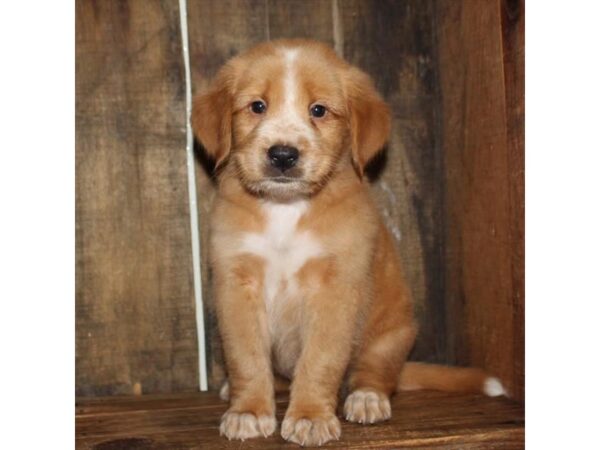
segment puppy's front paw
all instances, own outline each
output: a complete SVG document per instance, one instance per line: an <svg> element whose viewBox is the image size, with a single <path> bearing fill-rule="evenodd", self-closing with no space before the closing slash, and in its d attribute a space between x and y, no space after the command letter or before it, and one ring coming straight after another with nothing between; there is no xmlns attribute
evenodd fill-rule
<svg viewBox="0 0 600 450"><path fill-rule="evenodd" d="M220 427L220 434L230 439L238 439L242 440L262 436L267 437L274 433L276 426L276 420L274 416L266 415L261 415L257 416L249 412L240 413L240 412L227 411L222 417Z"/></svg>
<svg viewBox="0 0 600 450"><path fill-rule="evenodd" d="M388 396L378 391L365 389L357 389L350 394L346 399L344 406L344 413L346 420L363 424L371 424L389 419L391 416L391 408Z"/></svg>
<svg viewBox="0 0 600 450"><path fill-rule="evenodd" d="M282 423L281 430L281 434L284 439L304 446L320 446L333 439L338 440L341 434L341 427L338 418L332 414L327 414L316 417L302 416L298 416L288 413Z"/></svg>

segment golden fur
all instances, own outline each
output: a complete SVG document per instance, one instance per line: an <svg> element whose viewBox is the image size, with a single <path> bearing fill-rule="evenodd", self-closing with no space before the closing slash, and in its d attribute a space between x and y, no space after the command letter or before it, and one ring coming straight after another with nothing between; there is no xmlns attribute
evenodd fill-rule
<svg viewBox="0 0 600 450"><path fill-rule="evenodd" d="M218 73L209 90L195 98L192 122L196 135L217 165L219 190L211 220L211 263L214 275L216 310L228 371L230 408L221 421L221 433L233 440L271 434L276 430L274 394L276 374L290 380L290 403L280 430L284 439L304 445L318 445L340 437L340 424L335 412L342 383L349 392L343 409L346 420L371 424L391 417L389 398L397 389L485 390L492 380L483 371L405 363L417 332L411 297L393 241L369 196L363 177L364 166L385 145L390 129L390 112L367 75L338 58L333 50L320 43L302 40L266 42L229 61ZM280 174L267 155L270 148L277 145L293 146L300 153L296 165ZM323 118L310 113L315 103L327 108ZM266 111L257 113L251 105L263 101Z"/></svg>

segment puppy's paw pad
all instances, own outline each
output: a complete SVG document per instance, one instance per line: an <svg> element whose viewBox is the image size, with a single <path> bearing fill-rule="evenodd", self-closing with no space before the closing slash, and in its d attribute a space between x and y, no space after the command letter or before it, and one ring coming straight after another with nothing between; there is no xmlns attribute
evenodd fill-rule
<svg viewBox="0 0 600 450"><path fill-rule="evenodd" d="M281 430L281 434L284 439L298 444L302 446L320 446L331 440L338 440L341 434L341 426L339 421L335 415L332 414L325 417L313 418L302 417L296 418L290 416L286 417L282 423Z"/></svg>
<svg viewBox="0 0 600 450"><path fill-rule="evenodd" d="M380 392L373 390L359 389L352 392L346 399L344 406L344 415L347 421L356 422L363 424L372 424L386 420L391 417L391 406L388 396Z"/></svg>
<svg viewBox="0 0 600 450"><path fill-rule="evenodd" d="M276 420L274 416L264 415L257 416L251 413L228 412L222 416L220 427L220 434L230 439L238 439L242 440L262 436L267 437L274 433L276 426Z"/></svg>

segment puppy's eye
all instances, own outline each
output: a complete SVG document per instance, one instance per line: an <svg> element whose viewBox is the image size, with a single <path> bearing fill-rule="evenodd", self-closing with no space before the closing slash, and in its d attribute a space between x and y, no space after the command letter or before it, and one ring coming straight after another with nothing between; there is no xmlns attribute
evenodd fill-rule
<svg viewBox="0 0 600 450"><path fill-rule="evenodd" d="M318 118L324 117L328 109L324 106L319 104L314 104L316 105L311 106L310 111L311 116Z"/></svg>
<svg viewBox="0 0 600 450"><path fill-rule="evenodd" d="M267 105L262 101L255 101L251 103L250 108L253 113L258 114L262 114L266 111L267 107Z"/></svg>

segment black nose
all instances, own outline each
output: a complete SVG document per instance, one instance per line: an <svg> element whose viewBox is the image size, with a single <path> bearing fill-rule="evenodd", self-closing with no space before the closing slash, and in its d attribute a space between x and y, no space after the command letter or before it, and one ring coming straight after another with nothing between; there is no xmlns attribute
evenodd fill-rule
<svg viewBox="0 0 600 450"><path fill-rule="evenodd" d="M299 151L294 147L280 145L276 145L269 148L268 152L268 156L272 166L282 171L283 172L295 166L298 160L299 156Z"/></svg>

